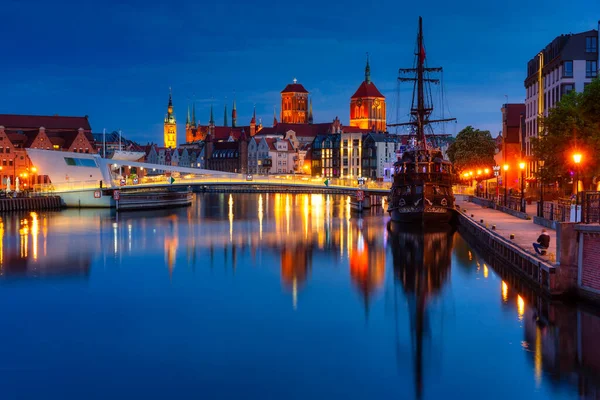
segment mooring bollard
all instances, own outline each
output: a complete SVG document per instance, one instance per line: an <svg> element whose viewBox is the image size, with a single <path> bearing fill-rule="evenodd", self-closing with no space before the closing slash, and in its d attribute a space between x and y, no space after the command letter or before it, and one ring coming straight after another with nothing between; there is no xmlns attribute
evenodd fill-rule
<svg viewBox="0 0 600 400"><path fill-rule="evenodd" d="M483 219L482 219L480 219L480 223L482 223L483 225L484 221Z"/></svg>
<svg viewBox="0 0 600 400"><path fill-rule="evenodd" d="M474 214L469 215L473 218L474 216Z"/></svg>
<svg viewBox="0 0 600 400"><path fill-rule="evenodd" d="M496 225L492 225L492 230L496 230Z"/></svg>
<svg viewBox="0 0 600 400"><path fill-rule="evenodd" d="M512 241L515 237L515 235L514 234L510 234L510 238Z"/></svg>

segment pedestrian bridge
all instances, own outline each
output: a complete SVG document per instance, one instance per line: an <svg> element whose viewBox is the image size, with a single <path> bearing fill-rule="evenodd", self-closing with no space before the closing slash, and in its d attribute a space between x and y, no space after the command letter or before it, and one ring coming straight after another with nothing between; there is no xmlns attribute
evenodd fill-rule
<svg viewBox="0 0 600 400"><path fill-rule="evenodd" d="M288 190L310 192L315 191L333 193L352 193L361 190L377 195L385 195L389 192L390 182L369 182L361 186L356 178L319 178L303 175L251 175L231 173L203 169L145 163L125 160L105 159L96 154L88 154L32 149L27 149L28 154L38 173L49 176L52 184L34 185L34 191L55 194L96 190L100 188L129 190L138 188L181 187L191 186L195 191L225 191L251 191L255 192ZM135 167L139 170L145 170L146 176L142 177L121 176L119 172L124 167Z"/></svg>

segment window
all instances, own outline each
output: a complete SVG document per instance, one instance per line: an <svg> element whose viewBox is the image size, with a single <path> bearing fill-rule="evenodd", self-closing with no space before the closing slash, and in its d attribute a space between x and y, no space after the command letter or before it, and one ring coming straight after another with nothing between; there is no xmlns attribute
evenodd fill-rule
<svg viewBox="0 0 600 400"><path fill-rule="evenodd" d="M4 153L4 148L2 147L0 147L0 153Z"/></svg>
<svg viewBox="0 0 600 400"><path fill-rule="evenodd" d="M573 77L573 61L564 61L563 66L563 77Z"/></svg>
<svg viewBox="0 0 600 400"><path fill-rule="evenodd" d="M67 165L71 166L92 167L97 167L96 160L94 159L88 159L69 157L65 157L64 159Z"/></svg>
<svg viewBox="0 0 600 400"><path fill-rule="evenodd" d="M7 154L10 153L10 147L6 147L6 152Z"/></svg>
<svg viewBox="0 0 600 400"><path fill-rule="evenodd" d="M597 37L586 37L586 52L591 53L597 52L598 50L597 41Z"/></svg>
<svg viewBox="0 0 600 400"><path fill-rule="evenodd" d="M562 87L562 94L563 96L569 93L574 90L574 84L564 84Z"/></svg>
<svg viewBox="0 0 600 400"><path fill-rule="evenodd" d="M586 62L586 78L595 78L597 75L597 61L595 60L589 60L587 61Z"/></svg>
<svg viewBox="0 0 600 400"><path fill-rule="evenodd" d="M8 160L9 166L13 166L13 160L11 159L12 160Z"/></svg>

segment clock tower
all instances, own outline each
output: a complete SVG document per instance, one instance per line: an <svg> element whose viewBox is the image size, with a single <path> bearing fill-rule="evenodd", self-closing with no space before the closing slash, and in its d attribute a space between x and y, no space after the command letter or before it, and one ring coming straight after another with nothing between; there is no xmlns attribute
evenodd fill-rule
<svg viewBox="0 0 600 400"><path fill-rule="evenodd" d="M164 146L167 148L176 148L177 144L177 133L176 120L173 112L172 95L170 88L168 106L167 110L167 114L164 120Z"/></svg>

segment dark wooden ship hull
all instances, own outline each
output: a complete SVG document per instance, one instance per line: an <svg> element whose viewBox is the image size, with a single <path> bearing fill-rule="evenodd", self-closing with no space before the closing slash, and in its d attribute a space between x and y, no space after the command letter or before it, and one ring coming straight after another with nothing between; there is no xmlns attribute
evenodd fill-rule
<svg viewBox="0 0 600 400"><path fill-rule="evenodd" d="M445 207L401 207L389 211L390 216L392 221L404 223L423 223L430 222L438 224L448 223L452 220L454 211L453 209Z"/></svg>

